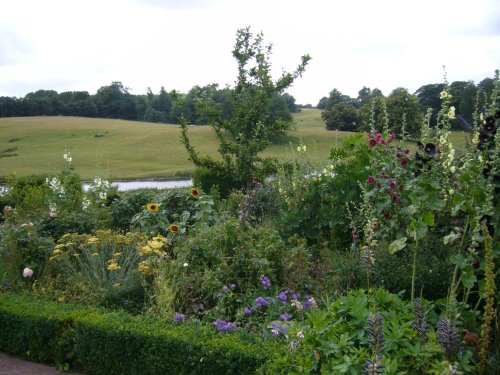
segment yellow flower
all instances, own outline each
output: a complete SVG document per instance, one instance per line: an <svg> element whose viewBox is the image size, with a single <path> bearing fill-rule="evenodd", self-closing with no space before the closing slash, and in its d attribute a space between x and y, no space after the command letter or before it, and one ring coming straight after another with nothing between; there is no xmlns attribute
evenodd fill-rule
<svg viewBox="0 0 500 375"><path fill-rule="evenodd" d="M100 255L96 252L95 252L90 255L94 256L96 256Z"/></svg>
<svg viewBox="0 0 500 375"><path fill-rule="evenodd" d="M160 235L153 237L153 239L151 240L155 241L166 242L167 238Z"/></svg>
<svg viewBox="0 0 500 375"><path fill-rule="evenodd" d="M455 119L455 108L456 107L452 106L449 108L448 117L451 119Z"/></svg>
<svg viewBox="0 0 500 375"><path fill-rule="evenodd" d="M160 209L159 208L158 204L154 203L149 203L147 206L147 210L150 212L156 212Z"/></svg>
<svg viewBox="0 0 500 375"><path fill-rule="evenodd" d="M111 262L110 260L107 268L111 271L121 269L121 267L113 260L111 260Z"/></svg>
<svg viewBox="0 0 500 375"><path fill-rule="evenodd" d="M448 94L446 91L442 91L440 94L440 99L442 100L451 99L452 97L452 95Z"/></svg>
<svg viewBox="0 0 500 375"><path fill-rule="evenodd" d="M175 233L179 231L180 229L181 228L177 225L175 224L171 224L169 229L171 233Z"/></svg>
<svg viewBox="0 0 500 375"><path fill-rule="evenodd" d="M164 243L159 241L149 241L148 244L148 246L154 250L155 249L159 249L163 247Z"/></svg>
<svg viewBox="0 0 500 375"><path fill-rule="evenodd" d="M451 166L450 169L450 171L451 173L455 173L456 171L456 167L455 166Z"/></svg>
<svg viewBox="0 0 500 375"><path fill-rule="evenodd" d="M112 285L114 286L112 287L116 288L120 288L121 286L121 284L119 282Z"/></svg>
<svg viewBox="0 0 500 375"><path fill-rule="evenodd" d="M139 251L140 254L142 255L151 254L153 251L150 247L146 245L147 246L143 246Z"/></svg>
<svg viewBox="0 0 500 375"><path fill-rule="evenodd" d="M90 237L87 241L88 244L96 244L100 242L99 238L98 238L94 236L92 237Z"/></svg>
<svg viewBox="0 0 500 375"><path fill-rule="evenodd" d="M65 302L65 297L58 297L57 300L57 302L61 303Z"/></svg>
<svg viewBox="0 0 500 375"><path fill-rule="evenodd" d="M61 253L62 251L60 249L56 247L53 251L52 254L56 255Z"/></svg>
<svg viewBox="0 0 500 375"><path fill-rule="evenodd" d="M76 253L74 254L73 255L73 256L77 257L81 257L79 256L82 254Z"/></svg>
<svg viewBox="0 0 500 375"><path fill-rule="evenodd" d="M150 267L145 263L147 262L141 261L138 266L138 270L141 274L146 275L148 275L151 271Z"/></svg>
<svg viewBox="0 0 500 375"><path fill-rule="evenodd" d="M119 257L121 254L121 252L117 252L113 254L113 257Z"/></svg>
<svg viewBox="0 0 500 375"><path fill-rule="evenodd" d="M196 199L197 198L198 198L200 194L199 195L199 191L195 188L192 188L191 191L191 196Z"/></svg>
<svg viewBox="0 0 500 375"><path fill-rule="evenodd" d="M301 152L302 150L301 146L298 146L297 149L298 152Z"/></svg>

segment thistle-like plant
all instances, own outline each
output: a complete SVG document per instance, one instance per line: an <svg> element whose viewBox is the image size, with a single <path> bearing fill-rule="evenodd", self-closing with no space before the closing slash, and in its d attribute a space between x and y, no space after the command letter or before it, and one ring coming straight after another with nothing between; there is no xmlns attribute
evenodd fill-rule
<svg viewBox="0 0 500 375"><path fill-rule="evenodd" d="M417 331L418 337L421 344L423 345L427 342L428 338L427 334L429 330L429 325L426 320L427 313L422 306L420 298L414 298L414 309L415 321L410 326Z"/></svg>
<svg viewBox="0 0 500 375"><path fill-rule="evenodd" d="M461 341L459 336L451 320L446 319L444 316L441 316L438 323L437 340L443 351L445 355L449 360L454 358L458 353L460 349L460 345Z"/></svg>
<svg viewBox="0 0 500 375"><path fill-rule="evenodd" d="M370 312L367 322L367 326L366 331L368 335L368 341L373 352L375 356L375 360L368 360L364 366L364 370L366 375L373 375L382 374L384 370L384 367L381 362L384 356L384 352L385 340L383 332L383 318L379 311L376 315Z"/></svg>

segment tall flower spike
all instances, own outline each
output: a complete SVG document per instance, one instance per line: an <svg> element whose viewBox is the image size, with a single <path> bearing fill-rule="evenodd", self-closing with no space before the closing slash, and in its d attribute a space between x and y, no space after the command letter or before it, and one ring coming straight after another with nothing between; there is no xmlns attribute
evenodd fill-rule
<svg viewBox="0 0 500 375"><path fill-rule="evenodd" d="M450 359L452 358L459 352L461 339L453 326L451 321L442 316L441 316L438 323L437 340L447 358Z"/></svg>
<svg viewBox="0 0 500 375"><path fill-rule="evenodd" d="M414 298L414 309L415 321L410 326L417 331L419 340L423 346L428 340L427 333L429 330L429 325L426 320L427 312L422 307L420 298Z"/></svg>
<svg viewBox="0 0 500 375"><path fill-rule="evenodd" d="M375 253L373 250L369 249L364 249L362 252L362 261L366 271L371 273L374 269L375 265Z"/></svg>
<svg viewBox="0 0 500 375"><path fill-rule="evenodd" d="M383 333L383 318L379 311L376 315L370 314L367 321L367 325L368 341L373 351L377 357L383 357L385 340Z"/></svg>
<svg viewBox="0 0 500 375"><path fill-rule="evenodd" d="M368 360L364 366L364 374L367 375L379 375L384 373L384 366L378 362L377 361L373 362L369 360Z"/></svg>

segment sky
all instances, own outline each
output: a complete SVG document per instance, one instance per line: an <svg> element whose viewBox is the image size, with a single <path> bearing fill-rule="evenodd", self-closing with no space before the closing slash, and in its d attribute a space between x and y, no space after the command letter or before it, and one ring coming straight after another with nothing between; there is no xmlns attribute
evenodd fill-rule
<svg viewBox="0 0 500 375"><path fill-rule="evenodd" d="M156 94L163 85L166 90L188 91L191 87L217 83L222 87L234 85L237 74L236 63L232 55L237 29L250 26L253 33L263 32L265 43L274 45L271 60L274 78L278 78L282 71L294 71L302 55L309 54L312 58L305 72L288 91L299 104L316 104L334 88L354 98L363 86L381 89L386 96L396 87L405 87L413 94L421 85L444 82L443 65L449 82L471 79L476 83L487 77L493 77L495 69L500 68L500 0L492 0L234 0L0 0L0 96L22 96L40 89L63 91L87 91L91 94L114 81L121 81L134 95L145 94L149 86Z"/></svg>

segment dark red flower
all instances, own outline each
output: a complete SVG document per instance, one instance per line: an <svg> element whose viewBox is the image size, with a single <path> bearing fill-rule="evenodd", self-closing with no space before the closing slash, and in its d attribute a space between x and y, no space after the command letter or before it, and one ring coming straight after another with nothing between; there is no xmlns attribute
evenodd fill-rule
<svg viewBox="0 0 500 375"><path fill-rule="evenodd" d="M409 154L410 150L408 149L407 148L404 152L405 154Z"/></svg>
<svg viewBox="0 0 500 375"><path fill-rule="evenodd" d="M396 156L399 160L402 156L399 152L396 154Z"/></svg>
<svg viewBox="0 0 500 375"><path fill-rule="evenodd" d="M371 185L375 183L375 181L376 181L374 176L369 176L367 180L367 183Z"/></svg>
<svg viewBox="0 0 500 375"><path fill-rule="evenodd" d="M403 158L401 161L401 165L405 168L406 168L408 164L408 160L407 158Z"/></svg>
<svg viewBox="0 0 500 375"><path fill-rule="evenodd" d="M371 139L369 143L370 147L375 147L377 144L377 142L373 139Z"/></svg>

